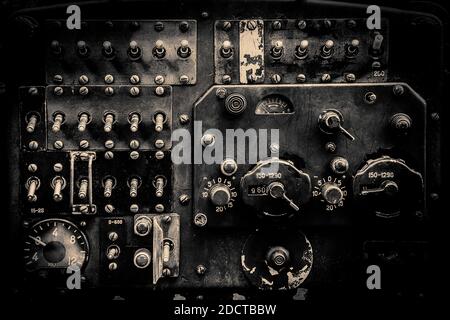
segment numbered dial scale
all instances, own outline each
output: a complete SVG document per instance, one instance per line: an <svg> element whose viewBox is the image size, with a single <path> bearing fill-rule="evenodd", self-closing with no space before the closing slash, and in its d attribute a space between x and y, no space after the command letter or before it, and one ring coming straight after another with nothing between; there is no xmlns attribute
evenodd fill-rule
<svg viewBox="0 0 450 320"><path fill-rule="evenodd" d="M87 239L83 232L78 229L73 223L63 219L48 219L39 222L32 226L25 236L24 251L25 267L30 271L41 269L49 269L66 268L73 265L77 265L80 269L84 266L88 259L89 253L89 247Z"/></svg>

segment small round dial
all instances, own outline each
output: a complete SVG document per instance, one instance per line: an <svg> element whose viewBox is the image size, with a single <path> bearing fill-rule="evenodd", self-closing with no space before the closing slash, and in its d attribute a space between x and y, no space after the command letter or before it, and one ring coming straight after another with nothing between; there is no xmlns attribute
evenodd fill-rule
<svg viewBox="0 0 450 320"><path fill-rule="evenodd" d="M216 177L207 181L204 185L203 190L201 194L202 198L208 198L213 206L215 206L215 212L221 213L229 209L233 208L237 195L236 189L233 184L234 177Z"/></svg>
<svg viewBox="0 0 450 320"><path fill-rule="evenodd" d="M85 234L77 228L73 223L63 219L48 219L39 222L32 226L29 231L25 236L24 253L25 265L27 269L31 271L41 269L45 269L66 268L73 265L77 265L80 269L84 266L88 259L89 253L89 246Z"/></svg>
<svg viewBox="0 0 450 320"><path fill-rule="evenodd" d="M320 199L321 202L325 203L325 207L326 211L333 211L339 207L343 207L347 194L346 188L343 184L343 180L332 176L328 176L325 178L323 178L317 181L313 191L313 197L321 198Z"/></svg>

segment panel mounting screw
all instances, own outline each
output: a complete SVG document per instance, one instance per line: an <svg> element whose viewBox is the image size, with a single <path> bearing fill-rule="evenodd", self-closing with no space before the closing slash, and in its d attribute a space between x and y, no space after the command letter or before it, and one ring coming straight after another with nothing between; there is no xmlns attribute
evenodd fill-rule
<svg viewBox="0 0 450 320"><path fill-rule="evenodd" d="M155 142L155 147L159 149L164 147L164 141L161 139L157 139Z"/></svg>
<svg viewBox="0 0 450 320"><path fill-rule="evenodd" d="M109 204L107 204L104 209L106 213L113 213L115 209L113 205Z"/></svg>
<svg viewBox="0 0 450 320"><path fill-rule="evenodd" d="M63 93L63 88L58 86L59 87L55 87L53 91L54 94L58 96L62 95Z"/></svg>
<svg viewBox="0 0 450 320"><path fill-rule="evenodd" d="M134 87L131 87L129 92L131 96L135 97L139 95L140 93L140 91L138 87L132 86Z"/></svg>
<svg viewBox="0 0 450 320"><path fill-rule="evenodd" d="M299 83L304 83L306 81L306 77L305 74L298 74L296 78L296 81Z"/></svg>
<svg viewBox="0 0 450 320"><path fill-rule="evenodd" d="M164 26L163 22L159 21L155 23L154 27L155 31L161 32L160 31L164 30Z"/></svg>
<svg viewBox="0 0 450 320"><path fill-rule="evenodd" d="M131 84L138 84L140 81L140 79L138 75L132 75L129 80Z"/></svg>
<svg viewBox="0 0 450 320"><path fill-rule="evenodd" d="M165 277L169 277L171 274L171 273L170 269L166 268L165 267L162 271L162 275Z"/></svg>
<svg viewBox="0 0 450 320"><path fill-rule="evenodd" d="M164 152L162 151L157 151L155 154L155 158L158 160L160 160L164 158Z"/></svg>
<svg viewBox="0 0 450 320"><path fill-rule="evenodd" d="M85 149L89 148L89 141L85 140L81 140L79 144L80 148Z"/></svg>
<svg viewBox="0 0 450 320"><path fill-rule="evenodd" d="M206 271L206 267L205 266L200 264L200 266L199 264L196 268L196 273L199 275L204 275Z"/></svg>
<svg viewBox="0 0 450 320"><path fill-rule="evenodd" d="M140 144L138 140L134 139L130 141L129 146L131 149L135 150L139 148Z"/></svg>
<svg viewBox="0 0 450 320"><path fill-rule="evenodd" d="M183 21L179 24L179 28L181 32L185 32L189 30L189 23L187 21Z"/></svg>
<svg viewBox="0 0 450 320"><path fill-rule="evenodd" d="M104 78L104 82L107 84L112 84L114 82L114 78L111 74L107 74Z"/></svg>
<svg viewBox="0 0 450 320"><path fill-rule="evenodd" d="M156 204L155 207L155 211L160 213L161 212L165 211L164 210L164 205L160 204Z"/></svg>
<svg viewBox="0 0 450 320"><path fill-rule="evenodd" d="M274 22L273 20L272 27L275 30L280 30L282 26L282 25L281 21L277 20L275 20Z"/></svg>
<svg viewBox="0 0 450 320"><path fill-rule="evenodd" d="M28 167L28 171L32 173L36 172L38 168L36 164L32 163L33 164L29 164Z"/></svg>
<svg viewBox="0 0 450 320"><path fill-rule="evenodd" d="M199 227L202 227L206 225L207 223L207 216L205 214L201 213L196 213L194 217L194 224Z"/></svg>
<svg viewBox="0 0 450 320"><path fill-rule="evenodd" d="M160 85L164 83L165 81L165 80L164 76L161 75L157 75L154 80L155 83Z"/></svg>
<svg viewBox="0 0 450 320"><path fill-rule="evenodd" d="M180 116L179 114L179 120L181 124L185 124L189 123L190 120L189 115L185 114L181 114Z"/></svg>
<svg viewBox="0 0 450 320"><path fill-rule="evenodd" d="M185 85L186 84L190 83L189 82L189 77L186 75L181 75L179 79L180 83Z"/></svg>
<svg viewBox="0 0 450 320"><path fill-rule="evenodd" d="M222 27L223 30L225 31L229 31L231 28L231 22L229 21L224 21Z"/></svg>
<svg viewBox="0 0 450 320"><path fill-rule="evenodd" d="M247 28L250 30L255 30L257 26L257 22L254 20L249 20L247 23Z"/></svg>
<svg viewBox="0 0 450 320"><path fill-rule="evenodd" d="M281 82L282 79L280 75L278 74L274 74L271 77L272 84L273 83L277 84Z"/></svg>
<svg viewBox="0 0 450 320"><path fill-rule="evenodd" d="M364 96L364 101L368 104L374 104L376 102L377 98L378 97L374 94L376 93L371 92L367 92Z"/></svg>
<svg viewBox="0 0 450 320"><path fill-rule="evenodd" d="M331 142L327 142L325 145L325 150L330 153L334 153L335 152L337 148L335 143Z"/></svg>
<svg viewBox="0 0 450 320"><path fill-rule="evenodd" d="M130 159L135 160L137 160L138 159L140 155L139 156L139 152L135 151L131 151L129 157L130 155Z"/></svg>
<svg viewBox="0 0 450 320"><path fill-rule="evenodd" d="M431 119L435 121L439 121L440 119L440 117L439 113L435 112L434 111L431 115Z"/></svg>
<svg viewBox="0 0 450 320"><path fill-rule="evenodd" d="M29 87L28 93L29 95L34 96L38 95L38 89L35 87L31 87L30 89Z"/></svg>
<svg viewBox="0 0 450 320"><path fill-rule="evenodd" d="M56 84L61 84L63 81L63 77L60 75L58 74L53 77L53 82Z"/></svg>
<svg viewBox="0 0 450 320"><path fill-rule="evenodd" d="M209 17L209 13L207 11L203 11L201 14L201 16L203 19L207 19Z"/></svg>
<svg viewBox="0 0 450 320"><path fill-rule="evenodd" d="M306 28L307 24L305 20L299 20L297 24L297 28L301 30L304 30Z"/></svg>
<svg viewBox="0 0 450 320"><path fill-rule="evenodd" d="M164 87L160 86L159 86L155 88L155 94L158 96L163 96L165 92L165 91Z"/></svg>
<svg viewBox="0 0 450 320"><path fill-rule="evenodd" d="M62 171L63 169L63 165L60 163L55 163L53 167L53 170L58 173Z"/></svg>
<svg viewBox="0 0 450 320"><path fill-rule="evenodd" d="M225 84L227 84L231 83L231 76L229 75L223 75L222 78L222 82Z"/></svg>
<svg viewBox="0 0 450 320"><path fill-rule="evenodd" d="M79 88L79 94L84 96L88 94L89 93L89 89L85 86L83 86Z"/></svg>
<svg viewBox="0 0 450 320"><path fill-rule="evenodd" d="M179 196L179 201L181 205L185 206L189 204L190 200L190 196L186 194L183 194Z"/></svg>
<svg viewBox="0 0 450 320"><path fill-rule="evenodd" d="M353 82L357 79L356 78L355 74L351 73L347 73L345 76L345 80L348 82Z"/></svg>
<svg viewBox="0 0 450 320"><path fill-rule="evenodd" d="M135 213L137 213L139 210L139 206L137 204L134 204L130 205L130 212Z"/></svg>
<svg viewBox="0 0 450 320"><path fill-rule="evenodd" d="M63 141L59 140L56 140L54 143L54 148L57 149L61 149L65 146L64 145Z"/></svg>
<svg viewBox="0 0 450 320"><path fill-rule="evenodd" d="M38 142L33 140L29 142L28 146L30 150L37 150L39 146Z"/></svg>
<svg viewBox="0 0 450 320"><path fill-rule="evenodd" d="M105 90L105 94L108 96L112 96L114 93L114 89L111 87L106 87Z"/></svg>
<svg viewBox="0 0 450 320"><path fill-rule="evenodd" d="M106 160L110 160L114 158L114 153L111 151L107 151L106 153L105 151L104 157Z"/></svg>
<svg viewBox="0 0 450 320"><path fill-rule="evenodd" d="M169 215L167 217L166 215L163 219L164 223L170 223L172 219L171 218Z"/></svg>
<svg viewBox="0 0 450 320"><path fill-rule="evenodd" d="M351 29L355 28L356 26L356 21L351 19L352 20L348 20L347 23L347 27Z"/></svg>
<svg viewBox="0 0 450 320"><path fill-rule="evenodd" d="M404 87L401 85L396 85L393 87L393 91L394 95L398 96L403 95L404 91Z"/></svg>
<svg viewBox="0 0 450 320"><path fill-rule="evenodd" d="M227 91L224 87L220 87L218 88L217 88L216 92L216 96L220 99L224 99L226 97Z"/></svg>
<svg viewBox="0 0 450 320"><path fill-rule="evenodd" d="M431 193L430 196L431 200L436 201L439 199L439 195L436 193Z"/></svg>
<svg viewBox="0 0 450 320"><path fill-rule="evenodd" d="M89 82L89 78L85 75L81 75L78 80L80 84L84 85L88 83Z"/></svg>
<svg viewBox="0 0 450 320"><path fill-rule="evenodd" d="M330 74L326 73L322 75L321 78L321 82L322 82L326 83L331 81L331 77Z"/></svg>

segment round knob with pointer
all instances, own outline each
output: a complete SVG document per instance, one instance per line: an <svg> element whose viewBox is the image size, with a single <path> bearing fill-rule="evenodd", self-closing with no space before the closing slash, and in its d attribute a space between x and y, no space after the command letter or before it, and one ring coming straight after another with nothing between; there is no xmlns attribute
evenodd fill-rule
<svg viewBox="0 0 450 320"><path fill-rule="evenodd" d="M229 187L224 184L220 183L219 183L212 186L209 191L210 199L212 203L216 206L222 206L226 205L230 202L231 198L231 191Z"/></svg>
<svg viewBox="0 0 450 320"><path fill-rule="evenodd" d="M329 109L322 112L319 116L318 120L319 128L325 133L329 134L333 134L341 132L345 136L352 141L356 139L349 131L345 129L342 125L344 121L342 114L337 110L333 109Z"/></svg>

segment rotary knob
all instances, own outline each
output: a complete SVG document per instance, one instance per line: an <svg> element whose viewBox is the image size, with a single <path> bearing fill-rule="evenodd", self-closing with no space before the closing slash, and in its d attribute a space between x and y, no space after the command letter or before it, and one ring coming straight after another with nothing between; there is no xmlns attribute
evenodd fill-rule
<svg viewBox="0 0 450 320"><path fill-rule="evenodd" d="M344 196L343 192L339 186L333 183L325 183L322 187L321 189L321 193L324 199L327 203L335 205L336 204L343 200Z"/></svg>
<svg viewBox="0 0 450 320"><path fill-rule="evenodd" d="M226 205L230 202L231 198L231 192L229 187L223 184L214 184L210 189L209 193L211 202L216 206L222 206Z"/></svg>

